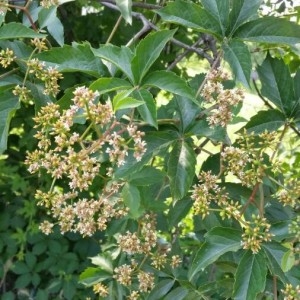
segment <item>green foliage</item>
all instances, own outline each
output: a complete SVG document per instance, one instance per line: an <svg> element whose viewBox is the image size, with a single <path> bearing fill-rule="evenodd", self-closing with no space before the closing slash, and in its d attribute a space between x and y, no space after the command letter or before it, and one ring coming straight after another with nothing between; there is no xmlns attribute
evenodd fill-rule
<svg viewBox="0 0 300 300"><path fill-rule="evenodd" d="M299 139L300 133L300 75L298 58L300 37L299 12L292 4L296 23L284 12L288 1L280 1L266 16L267 6L260 0L202 0L198 3L183 0L160 2L137 2L119 0L110 2L86 1L61 1L58 6L52 1L32 1L0 3L0 135L0 288L3 299L145 299L149 300L224 299L299 299L300 193L299 187L300 169Z"/></svg>

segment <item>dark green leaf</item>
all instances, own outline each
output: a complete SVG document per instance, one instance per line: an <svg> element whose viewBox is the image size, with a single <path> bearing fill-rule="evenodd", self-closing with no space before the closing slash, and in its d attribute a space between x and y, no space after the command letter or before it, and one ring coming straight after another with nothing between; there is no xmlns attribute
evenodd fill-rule
<svg viewBox="0 0 300 300"><path fill-rule="evenodd" d="M12 269L15 274L20 274L18 275L25 274L26 274L30 272L30 270L29 266L25 263L21 261L19 261L15 263Z"/></svg>
<svg viewBox="0 0 300 300"><path fill-rule="evenodd" d="M89 88L94 91L98 91L101 94L103 94L111 91L127 89L132 88L132 85L127 81L123 79L111 77L112 78L105 78L103 77L98 79L91 84Z"/></svg>
<svg viewBox="0 0 300 300"><path fill-rule="evenodd" d="M143 120L150 125L156 128L157 128L157 112L155 100L154 100L152 95L149 91L144 89L139 89L141 90L134 91L132 95L137 99L145 102L144 103L144 104L138 107L137 109Z"/></svg>
<svg viewBox="0 0 300 300"><path fill-rule="evenodd" d="M146 186L154 184L163 182L165 175L162 171L155 168L151 166L145 166L144 168L128 177L128 181L132 184L138 186Z"/></svg>
<svg viewBox="0 0 300 300"><path fill-rule="evenodd" d="M250 121L246 124L245 128L246 128L248 132L254 132L255 134L259 134L265 131L266 130L271 132L277 130L285 124L286 118L279 110L273 109L270 110L264 111L260 111L250 119Z"/></svg>
<svg viewBox="0 0 300 300"><path fill-rule="evenodd" d="M122 195L124 203L129 209L129 214L132 218L136 219L142 215L143 211L143 210L140 205L141 200L140 197L140 193L137 187L129 183L126 183L123 187L122 191Z"/></svg>
<svg viewBox="0 0 300 300"><path fill-rule="evenodd" d="M118 68L123 71L126 76L132 81L130 82L134 82L134 79L131 68L131 61L133 57L133 55L132 51L128 48L123 46L122 48L112 45L105 45L97 49L92 49L93 52L95 56L101 57L101 58L110 62L116 66Z"/></svg>
<svg viewBox="0 0 300 300"><path fill-rule="evenodd" d="M276 105L280 110L288 115L290 115L294 104L295 96L294 86L292 77L288 68L284 63L283 60L275 59L268 55L261 66L260 65L257 69L262 86L261 93Z"/></svg>
<svg viewBox="0 0 300 300"><path fill-rule="evenodd" d="M73 46L65 45L59 48L53 48L47 51L42 52L36 56L39 60L47 62L45 64L55 67L62 72L83 72L91 75L97 77L104 74L104 67L100 60L95 57L91 50L90 46L86 44L82 45Z"/></svg>
<svg viewBox="0 0 300 300"><path fill-rule="evenodd" d="M162 17L162 19L165 21L178 24L196 29L203 32L207 32L218 36L222 36L222 30L219 24L206 10L202 8L197 4L192 3L183 1L179 0L181 1L172 2L163 8L156 12Z"/></svg>
<svg viewBox="0 0 300 300"><path fill-rule="evenodd" d="M218 22L220 27L222 31L222 36L225 36L225 33L228 25L229 17L229 12L230 2L232 1L226 0L201 0L201 2L204 7L210 15L212 15L214 19Z"/></svg>
<svg viewBox="0 0 300 300"><path fill-rule="evenodd" d="M175 143L175 144L170 154L170 157L168 163L168 174L170 182L171 193L174 200L177 200L182 198L186 195L188 191L191 186L195 173L196 157L194 151L190 145L184 141L180 140Z"/></svg>
<svg viewBox="0 0 300 300"><path fill-rule="evenodd" d="M231 2L232 4L232 9L229 16L229 23L230 21L228 35L233 33L239 26L243 24L247 21L257 18L258 16L257 12L262 2L262 0L236 0Z"/></svg>
<svg viewBox="0 0 300 300"><path fill-rule="evenodd" d="M228 252L233 251L235 252L241 248L241 231L231 228L219 227L215 227L208 232L205 236L206 240L196 254L192 262L189 272L189 280L192 280L195 275L203 269L209 265L214 262L222 255Z"/></svg>
<svg viewBox="0 0 300 300"><path fill-rule="evenodd" d="M188 294L189 293L187 289L183 287L180 286L176 288L169 293L167 295L164 299L165 300L181 300L185 298Z"/></svg>
<svg viewBox="0 0 300 300"><path fill-rule="evenodd" d="M297 23L291 22L283 18L273 17L265 17L250 21L240 26L235 32L233 36L236 38L241 39L246 41L266 43L277 44L283 44L292 46L300 42L300 27Z"/></svg>
<svg viewBox="0 0 300 300"><path fill-rule="evenodd" d="M195 96L192 90L186 83L186 81L181 78L174 73L173 72L165 71L156 71L154 72L149 74L145 79L142 84L145 86L153 86L165 91L167 91L180 96L185 97L194 101L198 104L199 103L195 100Z"/></svg>
<svg viewBox="0 0 300 300"><path fill-rule="evenodd" d="M156 284L154 288L146 299L149 300L153 300L162 299L168 292L171 289L175 282L175 280L171 279L165 279Z"/></svg>
<svg viewBox="0 0 300 300"><path fill-rule="evenodd" d="M170 229L177 225L183 218L187 215L191 208L193 203L191 199L187 197L184 198L175 202L174 205L172 205L170 206L167 219L168 219Z"/></svg>
<svg viewBox="0 0 300 300"><path fill-rule="evenodd" d="M267 270L266 261L264 256L262 252L258 252L257 254L253 254L249 249L243 256L238 266L237 271L235 275L235 279L233 295L235 300L251 300L256 299L257 294L263 291L265 287L266 281Z"/></svg>
<svg viewBox="0 0 300 300"><path fill-rule="evenodd" d="M9 90L7 91L3 91L0 95L0 133L1 137L0 142L0 155L7 148L7 144L8 132L10 124L11 119L14 115L16 111L20 106L19 99L15 96L11 93L13 92Z"/></svg>
<svg viewBox="0 0 300 300"><path fill-rule="evenodd" d="M120 11L122 16L125 20L125 21L131 25L132 23L132 16L131 11L132 1L130 0L116 0L116 4Z"/></svg>
<svg viewBox="0 0 300 300"><path fill-rule="evenodd" d="M37 261L37 257L30 252L27 252L25 256L25 259L26 263L31 270L32 270L34 266L35 266Z"/></svg>
<svg viewBox="0 0 300 300"><path fill-rule="evenodd" d="M26 287L31 283L31 279L32 279L30 274L24 274L20 276L19 276L16 280L14 284L14 288L19 289L25 288Z"/></svg>
<svg viewBox="0 0 300 300"><path fill-rule="evenodd" d="M245 87L249 88L249 84L251 71L252 67L250 53L247 46L242 42L236 40L232 40L227 44L223 44L224 54L224 58L229 64L232 70L236 80L242 83Z"/></svg>
<svg viewBox="0 0 300 300"><path fill-rule="evenodd" d="M150 34L139 43L136 49L135 55L132 61L132 70L136 84L139 84L150 68L157 59L167 43L173 36L176 30L160 30L162 31L155 32Z"/></svg>
<svg viewBox="0 0 300 300"><path fill-rule="evenodd" d="M0 40L10 39L27 38L40 38L47 37L45 36L47 35L38 33L31 29L19 23L10 22L10 23L5 24L1 27L0 28Z"/></svg>

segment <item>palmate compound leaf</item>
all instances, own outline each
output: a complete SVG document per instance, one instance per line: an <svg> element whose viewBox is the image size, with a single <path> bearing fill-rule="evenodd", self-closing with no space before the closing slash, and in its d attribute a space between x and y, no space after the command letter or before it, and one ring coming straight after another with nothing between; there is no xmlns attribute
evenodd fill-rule
<svg viewBox="0 0 300 300"><path fill-rule="evenodd" d="M253 254L251 250L246 251L238 265L238 267L235 276L235 280L234 287L233 296L235 300L251 300L256 299L257 294L263 291L265 287L266 282L267 268L265 257L262 251L255 254Z"/></svg>
<svg viewBox="0 0 300 300"><path fill-rule="evenodd" d="M215 227L205 234L205 241L200 248L196 254L193 260L190 268L188 274L189 280L192 281L195 276L202 270L212 263L216 261L220 256L228 252L233 251L235 252L241 248L241 231L236 229L224 227Z"/></svg>

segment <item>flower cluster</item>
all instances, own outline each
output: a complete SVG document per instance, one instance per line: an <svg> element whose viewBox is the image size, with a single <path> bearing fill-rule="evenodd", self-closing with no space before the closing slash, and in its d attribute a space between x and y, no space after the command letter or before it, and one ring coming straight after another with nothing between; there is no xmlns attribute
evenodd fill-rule
<svg viewBox="0 0 300 300"><path fill-rule="evenodd" d="M284 296L284 300L299 300L300 298L300 285L298 285L295 287L292 286L292 284L286 284L285 287L285 289L281 290Z"/></svg>
<svg viewBox="0 0 300 300"><path fill-rule="evenodd" d="M73 103L69 109L61 110L58 104L52 103L42 107L34 119L37 132L35 136L38 141L37 149L27 154L26 163L30 172L34 173L44 169L53 179L53 185L56 180L67 180L70 191L51 190L46 192L37 191L36 196L39 204L49 208L50 213L57 219L62 232L75 231L84 235L91 235L97 230L105 230L108 222L112 218L118 218L127 214L127 209L118 195L122 183L108 181L100 196L89 199L80 195L83 191L87 191L93 183L101 168L101 160L109 148L120 149L120 140L125 146L130 145L132 139L134 144L139 143L144 147L133 151L137 161L145 151L145 144L142 140L143 133L131 126L124 125L117 121L109 104L103 104L97 100L98 94L84 87L79 87L74 92ZM124 163L125 157L109 155L110 163L118 166ZM84 126L84 130L75 131L81 127L76 123L76 117L82 118L85 122L89 122L90 126ZM45 233L50 233L53 225L47 221L40 226ZM126 138L122 137L126 132L132 136ZM153 239L143 246L148 248ZM94 138L94 132L99 136Z"/></svg>
<svg viewBox="0 0 300 300"><path fill-rule="evenodd" d="M29 74L33 74L36 78L44 82L45 88L43 93L46 95L51 95L55 96L58 94L59 90L59 86L58 81L63 78L62 74L54 67L46 67L44 62L41 62L37 59L32 59L28 61L27 62L28 69Z"/></svg>
<svg viewBox="0 0 300 300"><path fill-rule="evenodd" d="M108 296L108 289L105 285L101 283L98 283L93 286L93 290L95 294L99 294L101 297L105 297Z"/></svg>
<svg viewBox="0 0 300 300"><path fill-rule="evenodd" d="M209 123L212 127L216 126L220 126L225 127L231 120L233 115L232 114L231 107L236 105L241 102L244 98L244 94L242 90L238 88L230 90L231 89L224 89L222 82L229 79L229 75L221 69L213 70L206 76L206 82L202 90L201 95L206 101L206 102L214 105L210 109L210 113L207 119Z"/></svg>
<svg viewBox="0 0 300 300"><path fill-rule="evenodd" d="M253 253L257 253L260 250L262 242L266 241L266 242L271 240L272 234L269 232L270 228L270 224L268 224L266 219L259 216L252 215L252 221L245 224L245 227L244 232L242 236L242 244L244 249L250 249Z"/></svg>
<svg viewBox="0 0 300 300"><path fill-rule="evenodd" d="M13 94L19 97L20 101L22 101L26 103L27 102L31 99L30 92L30 91L27 87L18 85L12 90Z"/></svg>
<svg viewBox="0 0 300 300"><path fill-rule="evenodd" d="M57 0L44 0L40 2L40 4L42 7L49 8L52 6L56 6L59 5L59 1Z"/></svg>
<svg viewBox="0 0 300 300"><path fill-rule="evenodd" d="M284 206L289 205L293 207L299 206L300 204L300 199L299 201L300 193L300 180L297 178L290 177L292 178L286 178L284 187L280 188L277 193L277 197L279 200Z"/></svg>
<svg viewBox="0 0 300 300"><path fill-rule="evenodd" d="M15 53L10 49L7 48L6 50L1 50L0 53L0 64L3 68L7 68L14 60L17 57L13 54Z"/></svg>
<svg viewBox="0 0 300 300"><path fill-rule="evenodd" d="M288 229L289 233L294 234L295 239L299 242L300 242L300 217L298 214L297 218L292 221L289 225Z"/></svg>
<svg viewBox="0 0 300 300"><path fill-rule="evenodd" d="M41 52L47 50L48 50L48 48L46 44L46 38L40 38L42 39L36 38L35 38L31 40L31 44L39 51L37 52Z"/></svg>

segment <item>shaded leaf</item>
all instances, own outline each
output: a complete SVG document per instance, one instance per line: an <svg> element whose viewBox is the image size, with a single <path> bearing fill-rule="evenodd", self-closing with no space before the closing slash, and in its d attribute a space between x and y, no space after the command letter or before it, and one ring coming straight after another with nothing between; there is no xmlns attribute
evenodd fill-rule
<svg viewBox="0 0 300 300"><path fill-rule="evenodd" d="M249 84L252 66L250 53L247 46L242 42L236 40L232 40L227 44L223 44L224 54L224 58L229 64L232 70L236 80L242 83L245 87L249 88Z"/></svg>
<svg viewBox="0 0 300 300"><path fill-rule="evenodd" d="M127 183L123 186L122 191L122 195L124 203L129 209L129 214L132 218L136 219L142 215L143 211L140 206L141 201L140 194L140 193L137 187L129 183Z"/></svg>
<svg viewBox="0 0 300 300"><path fill-rule="evenodd" d="M125 21L131 25L132 23L132 12L131 14L132 1L130 0L116 0L116 4L120 11L122 16L125 20Z"/></svg>
<svg viewBox="0 0 300 300"><path fill-rule="evenodd" d="M101 58L110 62L116 66L118 68L123 71L126 76L132 81L130 82L134 82L134 78L131 69L131 61L133 57L133 53L132 52L129 48L122 46L123 47L119 47L112 45L105 45L97 49L92 48L92 50L95 56L101 57Z"/></svg>
<svg viewBox="0 0 300 300"><path fill-rule="evenodd" d="M145 166L144 168L128 177L128 181L132 184L138 186L146 186L154 184L163 182L165 175L162 171L155 168L151 166Z"/></svg>
<svg viewBox="0 0 300 300"><path fill-rule="evenodd" d="M214 19L218 22L220 27L222 31L222 36L225 36L225 33L228 25L229 17L229 12L230 2L232 1L226 0L201 0L201 2L204 7L210 15L212 15Z"/></svg>
<svg viewBox="0 0 300 300"><path fill-rule="evenodd" d="M262 86L261 93L277 106L280 110L288 115L290 115L294 104L295 96L293 81L288 67L284 64L283 60L275 59L268 55L261 66L260 65L257 69Z"/></svg>
<svg viewBox="0 0 300 300"><path fill-rule="evenodd" d="M233 37L241 39L246 41L266 43L277 44L283 44L292 46L300 42L300 26L295 23L282 18L272 17L265 17L250 21L242 25L234 32Z"/></svg>
<svg viewBox="0 0 300 300"><path fill-rule="evenodd" d="M134 58L132 60L132 70L134 77L136 84L140 84L143 78L149 70L152 65L157 59L167 43L173 36L176 30L162 30L157 32L151 33L144 38L138 45L136 49Z"/></svg>
<svg viewBox="0 0 300 300"><path fill-rule="evenodd" d="M179 0L179 1L169 3L168 5L156 12L161 16L161 18L165 21L182 25L186 27L190 27L198 30L204 32L210 33L218 36L222 36L222 30L219 24L214 17L210 15L207 11L197 4L192 3Z"/></svg>
<svg viewBox="0 0 300 300"><path fill-rule="evenodd" d="M8 132L9 130L10 122L15 113L17 109L19 109L20 105L18 97L17 97L13 95L11 90L5 90L7 91L3 91L0 95L0 133L1 137L0 142L0 154L7 149L7 144Z"/></svg>
<svg viewBox="0 0 300 300"><path fill-rule="evenodd" d="M252 20L250 19L255 19L259 16L257 12L262 2L262 0L236 0L231 2L232 8L229 17L229 26L228 35L232 33L241 25L247 21Z"/></svg>
<svg viewBox="0 0 300 300"><path fill-rule="evenodd" d="M10 39L27 38L40 38L47 37L45 36L47 35L38 33L31 29L25 26L20 23L10 22L0 27L0 40Z"/></svg>
<svg viewBox="0 0 300 300"><path fill-rule="evenodd" d="M162 299L168 292L171 289L175 282L175 280L171 279L164 279L157 283L146 299L149 300L153 300Z"/></svg>
<svg viewBox="0 0 300 300"><path fill-rule="evenodd" d="M108 78L102 77L93 82L89 87L90 89L94 91L98 91L101 94L117 90L127 89L132 88L132 85L126 80L118 78L110 77Z"/></svg>
<svg viewBox="0 0 300 300"><path fill-rule="evenodd" d="M167 217L169 224L170 229L177 225L183 218L187 215L191 208L193 203L191 199L187 197L184 197L184 198L177 201L172 205L169 208L168 217Z"/></svg>
<svg viewBox="0 0 300 300"><path fill-rule="evenodd" d="M174 200L177 200L182 198L186 195L188 191L191 186L195 173L196 157L194 151L190 145L184 141L180 140L176 142L170 154L170 157L168 163L168 177L169 175L171 193Z"/></svg>
<svg viewBox="0 0 300 300"><path fill-rule="evenodd" d="M267 268L265 258L262 252L258 252L257 254L253 254L249 249L243 256L238 266L235 276L235 281L234 285L233 296L235 300L251 300L256 299L257 294L263 291L265 287L266 282Z"/></svg>
<svg viewBox="0 0 300 300"><path fill-rule="evenodd" d="M235 252L241 248L241 231L232 228L220 227L215 227L208 232L205 236L206 240L196 254L192 262L189 272L189 280L192 280L196 274L209 265L214 262L222 255L228 252L233 251Z"/></svg>
<svg viewBox="0 0 300 300"><path fill-rule="evenodd" d="M280 111L275 109L271 109L271 110L264 111L260 111L255 115L249 121L244 128L246 128L248 132L254 132L255 134L259 134L265 131L266 130L271 132L277 130L285 124L285 121L286 117Z"/></svg>
<svg viewBox="0 0 300 300"><path fill-rule="evenodd" d="M142 84L144 86L153 86L165 91L167 91L177 95L191 99L197 103L198 104L195 99L195 96L192 90L186 83L186 81L181 78L174 73L173 72L165 71L155 71L148 75L145 79Z"/></svg>
<svg viewBox="0 0 300 300"><path fill-rule="evenodd" d="M167 295L164 299L165 300L180 300L185 299L189 292L186 288L180 286L176 288L169 293Z"/></svg>

